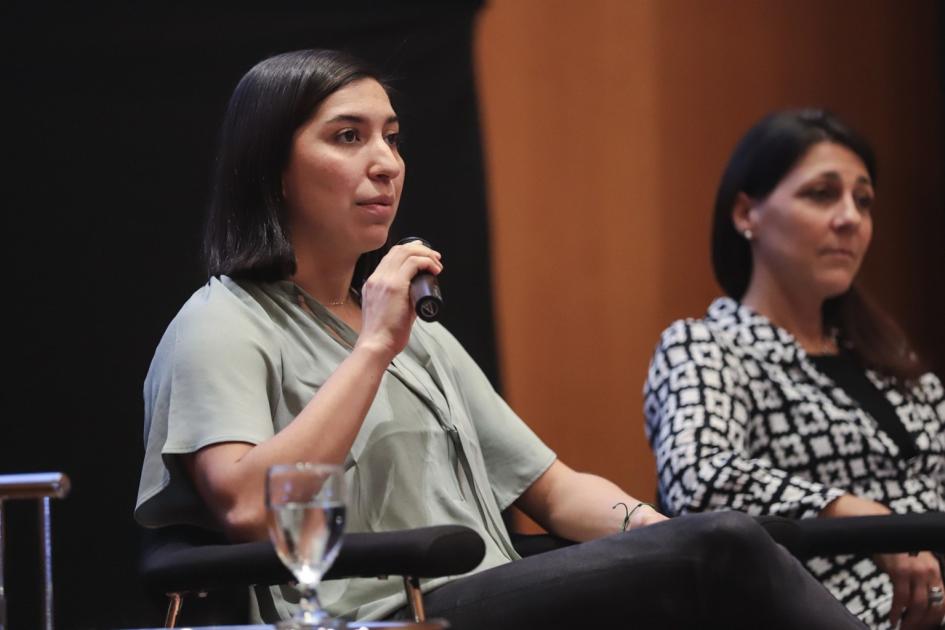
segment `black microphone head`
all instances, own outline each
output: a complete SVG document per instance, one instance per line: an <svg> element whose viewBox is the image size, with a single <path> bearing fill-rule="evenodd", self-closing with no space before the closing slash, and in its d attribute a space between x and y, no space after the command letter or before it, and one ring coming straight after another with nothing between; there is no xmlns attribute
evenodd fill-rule
<svg viewBox="0 0 945 630"><path fill-rule="evenodd" d="M410 289L411 299L418 317L423 320L429 322L437 320L443 307L443 299L437 278L429 272L421 271L412 279ZM430 243L421 237L409 236L398 241L397 245L403 245L417 240L426 247L431 247Z"/></svg>
<svg viewBox="0 0 945 630"><path fill-rule="evenodd" d="M425 276L423 284L427 285L417 292L413 287L418 283L416 279L412 284L411 289L411 293L412 297L423 291L425 294L414 300L415 304L415 310L419 318L423 319L424 321L431 322L438 319L443 303L442 297L438 283L435 278L430 274L418 274L418 279L421 275Z"/></svg>

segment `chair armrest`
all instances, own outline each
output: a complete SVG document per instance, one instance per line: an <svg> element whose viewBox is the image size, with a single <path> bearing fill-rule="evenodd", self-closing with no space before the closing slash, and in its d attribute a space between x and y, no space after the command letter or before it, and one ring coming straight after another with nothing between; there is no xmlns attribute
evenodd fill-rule
<svg viewBox="0 0 945 630"><path fill-rule="evenodd" d="M410 576L417 578L430 578L464 574L476 568L485 557L485 543L476 531L464 526L447 525L372 533L354 533L345 535L339 556L326 574L326 579L336 579L354 577L378 577L392 575Z"/></svg>
<svg viewBox="0 0 945 630"><path fill-rule="evenodd" d="M295 580L282 564L269 541L229 544L210 534L202 533L194 534L194 529L177 527L151 534L155 538L146 548L141 566L142 575L149 589L164 592L202 591L258 585L284 584ZM402 575L414 577L436 577L466 573L478 566L484 556L485 544L475 531L462 526L437 526L418 529L373 533L345 534L339 555L324 579Z"/></svg>
<svg viewBox="0 0 945 630"><path fill-rule="evenodd" d="M550 534L526 534L515 532L510 532L510 538L513 546L518 554L523 557L527 557L560 549L577 544L578 543Z"/></svg>
<svg viewBox="0 0 945 630"><path fill-rule="evenodd" d="M757 517L758 521L776 541L783 545L794 555L800 558L849 554L866 555L877 553L901 553L919 551L945 552L945 513L939 512L900 514L880 516L792 519L768 516Z"/></svg>
<svg viewBox="0 0 945 630"><path fill-rule="evenodd" d="M162 593L218 590L235 587L246 587L257 584L266 585L292 582L294 578L287 568L282 564L269 541L229 544L221 540L211 543L201 540L195 541L190 539L190 528L174 527L147 533L154 541L146 545L140 568L141 575L148 590Z"/></svg>

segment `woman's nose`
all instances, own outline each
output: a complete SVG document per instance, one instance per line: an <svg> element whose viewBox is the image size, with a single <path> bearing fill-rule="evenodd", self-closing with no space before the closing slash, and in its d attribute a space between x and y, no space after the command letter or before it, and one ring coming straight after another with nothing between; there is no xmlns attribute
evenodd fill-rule
<svg viewBox="0 0 945 630"><path fill-rule="evenodd" d="M861 212L852 194L847 194L843 196L836 209L833 222L836 228L852 228L858 226L862 218Z"/></svg>
<svg viewBox="0 0 945 630"><path fill-rule="evenodd" d="M402 168L401 163L396 153L396 149L389 144L383 137L372 144L372 148L371 161L369 165L369 176L373 178L393 179L399 176Z"/></svg>

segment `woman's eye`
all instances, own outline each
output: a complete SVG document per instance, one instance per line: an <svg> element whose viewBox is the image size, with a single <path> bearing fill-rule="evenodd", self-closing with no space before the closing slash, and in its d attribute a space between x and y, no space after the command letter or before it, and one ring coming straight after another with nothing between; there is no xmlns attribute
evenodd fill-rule
<svg viewBox="0 0 945 630"><path fill-rule="evenodd" d="M385 139L388 144L393 147L398 147L400 143L400 136L399 132L393 132L395 133L390 133L385 136Z"/></svg>
<svg viewBox="0 0 945 630"><path fill-rule="evenodd" d="M866 211L871 209L873 205L874 199L872 195L856 195L854 198L855 203L860 210Z"/></svg>
<svg viewBox="0 0 945 630"><path fill-rule="evenodd" d="M837 197L837 191L830 187L815 187L807 190L804 194L804 196L818 203L824 203L832 201Z"/></svg>
<svg viewBox="0 0 945 630"><path fill-rule="evenodd" d="M358 134L356 130L352 129L347 129L338 133L336 137L339 142L346 144L350 144L354 143L358 141Z"/></svg>

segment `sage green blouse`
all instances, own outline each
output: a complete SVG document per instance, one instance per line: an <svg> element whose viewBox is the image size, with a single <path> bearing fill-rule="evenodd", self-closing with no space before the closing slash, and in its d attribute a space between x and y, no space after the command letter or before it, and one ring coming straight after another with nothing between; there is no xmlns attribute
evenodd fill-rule
<svg viewBox="0 0 945 630"><path fill-rule="evenodd" d="M174 455L192 453L207 445L228 441L262 443L291 422L350 352L357 333L291 282L261 283L238 281L224 276L203 286L187 301L161 338L145 382L145 453L135 514L137 521L148 528L182 523L220 529ZM442 325L416 321L407 348L387 368L377 394L344 464L349 493L346 532L368 532L458 523L475 529L486 542L486 555L477 572L517 559L500 514L549 467L556 457L496 393L479 367ZM350 579L324 582L319 589L321 604L333 614L362 619L380 619L406 604L399 580ZM257 588L257 616L289 616L298 594L286 587L274 587L271 601ZM425 581L423 590L430 590L454 577Z"/></svg>

